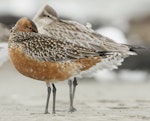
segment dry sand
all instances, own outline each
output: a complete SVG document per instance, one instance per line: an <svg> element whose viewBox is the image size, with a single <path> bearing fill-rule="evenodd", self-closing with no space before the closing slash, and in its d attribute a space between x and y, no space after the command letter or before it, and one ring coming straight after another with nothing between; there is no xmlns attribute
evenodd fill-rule
<svg viewBox="0 0 150 121"><path fill-rule="evenodd" d="M67 82L60 83L56 83L57 90L56 113L55 115L49 114L43 114L45 106L46 96L46 88L45 83L39 81L35 81L31 79L25 77L20 74L11 66L8 61L4 66L1 67L0 72L0 121L150 121L150 83L121 83L117 82L109 83L99 83L95 81L80 81L77 90L75 98L75 106L77 109L77 111L73 113L68 113L69 101L68 87ZM52 100L50 100L49 112L51 110Z"/></svg>

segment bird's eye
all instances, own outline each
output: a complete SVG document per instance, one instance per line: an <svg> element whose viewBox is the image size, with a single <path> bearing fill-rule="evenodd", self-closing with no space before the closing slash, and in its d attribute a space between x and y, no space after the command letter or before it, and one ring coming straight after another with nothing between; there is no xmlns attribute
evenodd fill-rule
<svg viewBox="0 0 150 121"><path fill-rule="evenodd" d="M48 14L46 17L50 18L50 16Z"/></svg>

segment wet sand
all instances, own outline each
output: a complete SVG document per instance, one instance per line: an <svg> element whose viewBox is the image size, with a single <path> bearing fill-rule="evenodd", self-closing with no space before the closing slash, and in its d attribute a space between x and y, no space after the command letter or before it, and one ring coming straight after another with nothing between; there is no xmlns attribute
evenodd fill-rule
<svg viewBox="0 0 150 121"><path fill-rule="evenodd" d="M0 121L149 121L150 119L150 83L146 82L134 83L121 83L117 82L109 83L100 83L93 80L85 80L79 81L79 85L78 85L74 104L77 109L77 111L73 113L68 112L69 105L69 101L68 86L67 81L62 83L56 83L57 90L56 109L56 115L50 114L46 114L48 115L43 114L45 106L46 98L46 91L47 91L45 83L27 78L18 73L11 65L8 61L6 64L1 67L0 72ZM49 112L51 113L52 107L51 109L52 103L52 97L50 101Z"/></svg>

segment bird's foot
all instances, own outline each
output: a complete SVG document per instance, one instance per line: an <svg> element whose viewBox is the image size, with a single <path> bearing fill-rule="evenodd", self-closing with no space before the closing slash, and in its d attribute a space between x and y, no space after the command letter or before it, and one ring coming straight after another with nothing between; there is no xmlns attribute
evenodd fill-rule
<svg viewBox="0 0 150 121"><path fill-rule="evenodd" d="M51 114L47 111L45 111L44 114Z"/></svg>
<svg viewBox="0 0 150 121"><path fill-rule="evenodd" d="M70 107L69 112L72 112L70 113L77 111L77 109L73 107Z"/></svg>
<svg viewBox="0 0 150 121"><path fill-rule="evenodd" d="M54 112L53 110L52 114L56 114L55 110Z"/></svg>

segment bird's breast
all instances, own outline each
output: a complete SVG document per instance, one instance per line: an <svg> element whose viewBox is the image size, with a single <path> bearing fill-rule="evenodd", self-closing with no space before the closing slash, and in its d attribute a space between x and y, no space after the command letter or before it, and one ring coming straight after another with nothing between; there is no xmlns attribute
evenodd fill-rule
<svg viewBox="0 0 150 121"><path fill-rule="evenodd" d="M9 52L11 60L17 70L22 74L28 77L39 80L48 82L59 81L63 81L73 77L73 76L77 76L81 71L85 71L94 66L99 62L100 62L100 59L95 57L90 58L80 59L72 61L58 62L51 62L39 61L26 55L20 48L13 48L9 49Z"/></svg>

